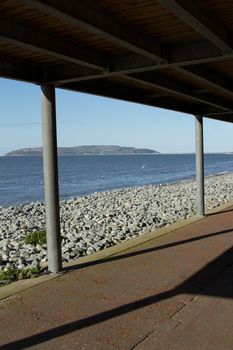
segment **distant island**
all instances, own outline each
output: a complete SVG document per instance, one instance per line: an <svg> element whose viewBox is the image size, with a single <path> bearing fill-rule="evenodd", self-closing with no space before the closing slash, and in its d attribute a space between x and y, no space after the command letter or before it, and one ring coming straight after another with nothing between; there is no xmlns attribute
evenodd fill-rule
<svg viewBox="0 0 233 350"><path fill-rule="evenodd" d="M157 151L149 149L130 147L124 147L112 145L108 146L94 145L88 146L64 147L58 148L58 154L63 156L78 155L129 155L150 154L160 154ZM18 149L5 154L5 156L42 156L42 147L37 147L35 148L28 148Z"/></svg>

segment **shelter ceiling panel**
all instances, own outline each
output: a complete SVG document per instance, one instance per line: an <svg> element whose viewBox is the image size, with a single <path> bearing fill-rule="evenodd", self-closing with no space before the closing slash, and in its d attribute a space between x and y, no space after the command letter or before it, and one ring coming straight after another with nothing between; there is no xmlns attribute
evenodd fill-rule
<svg viewBox="0 0 233 350"><path fill-rule="evenodd" d="M0 59L2 55L2 76L33 82L60 85L64 88L169 109L192 114L218 115L225 119L225 113L233 120L233 56L231 32L233 28L233 1L219 0L198 0L194 2L182 0L30 0L0 0Z"/></svg>
<svg viewBox="0 0 233 350"><path fill-rule="evenodd" d="M220 101L225 101L225 104L226 106L231 104L232 106L232 111L233 109L233 96L231 97L220 91L215 91L217 90L212 89L212 92L211 89L207 90L206 88L202 88L194 90L194 94L197 94L205 99L211 98L217 102Z"/></svg>
<svg viewBox="0 0 233 350"><path fill-rule="evenodd" d="M219 62L209 63L209 66L216 70L216 71L220 73L228 79L231 78L233 79L233 60L228 60L224 62L224 64L221 62ZM232 91L233 89L233 82L232 84Z"/></svg>
<svg viewBox="0 0 233 350"><path fill-rule="evenodd" d="M223 110L232 111L233 109L232 97L228 98L222 98L218 96L214 96L210 92L208 88L194 88L193 85L181 83L179 80L173 78L172 81L170 78L159 72L152 72L148 73L142 73L127 75L123 77L130 81L134 82L139 86L145 87L147 86L156 89L157 93L161 93L184 101L191 102L193 101L198 103L207 104L218 109Z"/></svg>
<svg viewBox="0 0 233 350"><path fill-rule="evenodd" d="M233 1L229 0L220 0L222 1L216 0L205 0L203 1L206 5L219 19L223 25L229 29L233 30Z"/></svg>
<svg viewBox="0 0 233 350"><path fill-rule="evenodd" d="M96 0L95 3L112 13L116 14L141 30L164 43L181 43L187 41L194 41L200 39L200 35L193 30L165 8L156 0L152 1L122 0L113 0L109 1L103 0Z"/></svg>
<svg viewBox="0 0 233 350"><path fill-rule="evenodd" d="M232 123L233 121L233 114L220 114L216 115L206 115L205 117L209 119L222 121Z"/></svg>
<svg viewBox="0 0 233 350"><path fill-rule="evenodd" d="M112 84L115 84L119 85L124 86L130 89L134 88L136 89L140 88L141 93L144 94L157 94L160 96L165 96L168 94L163 91L162 91L155 86L148 86L148 84L143 84L143 82L139 83L139 82L132 79L131 80L129 76L112 76L114 77L107 78L103 80Z"/></svg>
<svg viewBox="0 0 233 350"><path fill-rule="evenodd" d="M197 67L188 66L183 68L175 68L167 70L162 70L163 74L173 79L177 80L181 83L187 84L193 88L193 93L201 94L204 98L206 94L212 94L217 100L219 96L227 100L232 101L233 97L233 91L230 87L229 78L222 74L219 75L219 72L215 69L210 68L208 64L204 64ZM223 91L220 87L222 86L226 87L229 91ZM190 75L190 71L195 73L196 70L197 74ZM210 79L215 76L215 80ZM200 75L198 75L199 71ZM203 72L205 74L201 74Z"/></svg>
<svg viewBox="0 0 233 350"><path fill-rule="evenodd" d="M42 54L38 52L28 49L22 49L21 47L17 47L17 45L13 44L7 42L2 39L0 39L0 55L8 56L10 58L24 60L22 61L33 63L39 63L60 64L65 62L62 60L54 59L54 57L51 57L46 54Z"/></svg>
<svg viewBox="0 0 233 350"><path fill-rule="evenodd" d="M143 103L144 97L140 88L134 88L124 85L120 81L119 83L109 79L99 79L97 86L95 81L88 81L76 83L71 83L63 85L62 89L63 88L74 91L73 90L81 92L86 92L91 94L114 98L117 99L122 99L128 101L134 102Z"/></svg>
<svg viewBox="0 0 233 350"><path fill-rule="evenodd" d="M3 4L0 0L0 10L1 16L7 16L7 17L20 22L24 22L33 27L44 32L54 33L55 35L68 40L76 41L81 44L97 49L102 50L103 52L115 54L127 52L127 50L123 49L117 45L113 44L106 40L98 37L72 25L67 21L56 18L45 14L31 8L30 7L20 3L20 0L10 0L9 3L4 1Z"/></svg>
<svg viewBox="0 0 233 350"><path fill-rule="evenodd" d="M171 68L169 69L163 69L161 72L163 75L171 79L175 79L175 80L180 82L181 83L187 84L191 87L195 88L199 88L200 86L200 82L191 77L186 74L185 73L185 69L184 67L184 71L180 71L175 68Z"/></svg>
<svg viewBox="0 0 233 350"><path fill-rule="evenodd" d="M21 81L25 81L35 83L42 83L44 80L44 66L42 65L21 61L22 60L9 59L9 57L3 56L0 55L0 76L5 78L9 78Z"/></svg>
<svg viewBox="0 0 233 350"><path fill-rule="evenodd" d="M188 102L181 98L175 98L172 96L167 97L162 95L162 97L157 94L143 94L141 89L130 86L123 85L123 84L104 79L101 79L98 84L98 89L94 81L89 81L83 82L66 84L62 87L69 90L83 92L118 99L122 99L126 101L133 102L166 109L177 111L184 113L193 114L202 114L204 115L208 113L221 113L222 111L216 107L208 106L204 104L193 102Z"/></svg>
<svg viewBox="0 0 233 350"><path fill-rule="evenodd" d="M88 32L81 29L77 26L72 25L68 20L64 20L58 19L55 15L53 16L47 15L26 5L21 3L20 0L11 0L8 2L4 1L0 1L0 11L1 15L12 19L18 22L23 22L30 26L35 28L38 30L59 36L61 38L77 42L90 48L100 50L104 53L119 54L128 52L129 51L98 36Z"/></svg>

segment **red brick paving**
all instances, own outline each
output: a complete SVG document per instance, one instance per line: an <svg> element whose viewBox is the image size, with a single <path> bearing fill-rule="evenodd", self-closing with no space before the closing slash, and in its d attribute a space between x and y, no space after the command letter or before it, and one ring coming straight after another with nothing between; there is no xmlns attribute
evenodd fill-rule
<svg viewBox="0 0 233 350"><path fill-rule="evenodd" d="M215 214L195 223L121 253L98 263L70 271L60 277L3 300L0 304L0 350L11 349L83 349L87 350L114 349L126 350L131 349L205 349L210 345L209 349L219 349L219 342L213 340L213 335L221 339L222 349L233 348L231 332L233 321L230 316L233 293L233 274L227 273L233 264L233 208L224 212ZM226 315L217 316L221 309ZM224 283L216 283L225 277ZM226 340L222 339L223 328ZM179 322L179 315L184 318ZM205 322L208 326L203 329ZM186 315L195 315L193 318ZM221 302L222 308L217 302Z"/></svg>

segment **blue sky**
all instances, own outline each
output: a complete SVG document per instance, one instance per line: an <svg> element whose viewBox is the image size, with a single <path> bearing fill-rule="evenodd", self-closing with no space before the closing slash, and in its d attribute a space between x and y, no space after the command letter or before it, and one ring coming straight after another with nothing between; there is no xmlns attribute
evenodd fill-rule
<svg viewBox="0 0 233 350"><path fill-rule="evenodd" d="M107 145L112 144L126 146L144 147L154 149L160 152L169 153L194 152L195 148L194 133L195 124L193 116L116 100L99 97L57 89L56 93L57 105L58 146L99 145ZM20 148L42 146L40 99L40 86L0 78L1 103L0 122L0 156L11 150ZM224 152L233 151L233 124L204 119L205 143L205 152Z"/></svg>

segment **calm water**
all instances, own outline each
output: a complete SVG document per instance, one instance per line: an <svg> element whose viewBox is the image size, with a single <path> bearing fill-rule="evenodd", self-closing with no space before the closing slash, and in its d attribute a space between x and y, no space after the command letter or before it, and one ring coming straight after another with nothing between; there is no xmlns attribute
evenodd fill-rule
<svg viewBox="0 0 233 350"><path fill-rule="evenodd" d="M124 156L64 156L59 157L60 189L60 194L61 198L76 196L117 188L149 184L170 183L194 178L195 174L195 155L189 154L183 155L146 155ZM43 200L43 178L42 157L0 157L0 205L5 206L18 203L25 203L38 200ZM207 154L205 157L205 175L233 172L233 154Z"/></svg>

